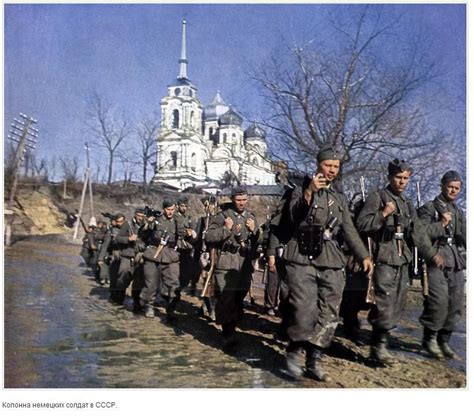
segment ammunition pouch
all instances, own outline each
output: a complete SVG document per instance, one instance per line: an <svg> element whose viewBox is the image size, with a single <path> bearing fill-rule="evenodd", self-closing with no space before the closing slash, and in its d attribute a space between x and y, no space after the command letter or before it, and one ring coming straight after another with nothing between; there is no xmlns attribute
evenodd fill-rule
<svg viewBox="0 0 474 419"><path fill-rule="evenodd" d="M299 227L297 234L297 238L299 253L305 256L317 257L321 253L323 244L323 236L324 230L323 226L319 225L305 225Z"/></svg>
<svg viewBox="0 0 474 419"><path fill-rule="evenodd" d="M395 233L395 227L393 226L386 226L388 227L384 228L381 234L381 241L384 242L390 242L394 239Z"/></svg>

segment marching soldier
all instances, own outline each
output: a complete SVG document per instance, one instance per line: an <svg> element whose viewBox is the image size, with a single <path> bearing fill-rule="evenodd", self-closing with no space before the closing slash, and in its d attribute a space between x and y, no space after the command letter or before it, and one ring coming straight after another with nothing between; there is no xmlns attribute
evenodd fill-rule
<svg viewBox="0 0 474 419"><path fill-rule="evenodd" d="M125 222L125 216L117 212L111 220L111 224L106 232L100 253L99 252L98 263L101 269L101 282L104 278L105 283L109 282L110 298L110 302L122 304L119 300L117 285L118 274L121 260L119 247L115 240L122 226Z"/></svg>
<svg viewBox="0 0 474 419"><path fill-rule="evenodd" d="M177 209L175 216L178 228L178 242L177 244L180 257L180 289L184 290L187 287L191 280L195 280L197 268L194 258L194 252L193 245L197 239L197 234L194 228L191 218L186 214L188 206L188 201L187 197L182 197L178 199L177 205ZM195 283L192 283L192 291L195 292Z"/></svg>
<svg viewBox="0 0 474 419"><path fill-rule="evenodd" d="M193 283L197 284L202 273L209 273L211 262L211 250L207 247L206 238L211 219L216 214L217 208L217 201L215 196L208 196L201 199L206 215L199 219L196 226L196 232L198 239L195 245L194 254L194 264L199 267L198 272L199 272L195 279L193 279ZM214 322L216 320L215 315L215 300L211 282L208 286L206 295L202 296L202 304L198 312L199 315L203 317L207 315L210 320ZM207 276L203 275L204 280L203 287L206 285ZM194 284L193 291L195 286Z"/></svg>
<svg viewBox="0 0 474 419"><path fill-rule="evenodd" d="M455 204L462 187L461 176L455 171L447 171L441 179L441 193L434 200L427 203L419 209L419 217L422 222L427 225L433 243L443 257L444 265L428 264L428 294L424 302L424 309L419 322L424 326L423 347L435 358L451 358L456 354L448 343L456 324L461 317L464 305L464 274L466 266L465 254L466 250L466 221L463 211Z"/></svg>
<svg viewBox="0 0 474 419"><path fill-rule="evenodd" d="M85 235L82 241L82 248L80 254L84 260L84 261L88 267L92 268L95 255L97 248L95 241L95 231L97 227L96 221L95 217L91 217L87 227L85 225L82 221L82 219L80 220L84 229Z"/></svg>
<svg viewBox="0 0 474 419"><path fill-rule="evenodd" d="M345 198L332 187L339 172L341 156L331 147L323 147L317 155L318 164L317 172L312 178L306 177L302 188L296 188L292 193L280 223L290 223L292 234L283 254L286 266L288 286L289 290L288 303L290 307L289 318L284 320L290 341L287 348L286 365L286 373L293 379L300 379L304 372L298 362L301 349L306 351L306 375L310 378L321 381L329 381L329 376L323 371L320 362L324 349L329 347L338 323L338 313L345 281L344 268L347 260L340 247L340 234L344 234L344 239L357 258L362 261L363 268L370 276L374 268L368 253L353 224Z"/></svg>
<svg viewBox="0 0 474 419"><path fill-rule="evenodd" d="M375 302L369 313L368 319L373 328L372 337L371 358L383 364L392 364L396 361L387 349L390 330L396 327L405 305L409 282L409 265L412 259L411 249L413 244L417 246L421 255L427 260L432 260L435 265L442 263L442 258L430 243L425 229L419 221L413 205L403 193L407 186L413 171L404 160L395 159L388 164L388 176L389 184L385 189L371 193L368 197L357 219L357 226L362 233L367 233L371 239L374 246L373 252L375 264L374 282Z"/></svg>
<svg viewBox="0 0 474 419"><path fill-rule="evenodd" d="M134 312L139 312L141 309L139 298L139 292L141 287L142 273L141 266L135 258L138 252L144 247L139 237L139 231L144 222L145 212L144 208L136 208L133 218L129 221L124 222L119 231L115 239L119 249L121 258L120 263L117 281L117 294L116 303L123 304L125 296L126 290L133 280L132 289L132 295L134 302Z"/></svg>
<svg viewBox="0 0 474 419"><path fill-rule="evenodd" d="M222 326L224 347L228 348L235 343L235 329L237 324L243 316L243 301L250 288L253 269L253 261L257 256L256 248L261 239L255 214L246 209L248 201L247 191L241 187L235 187L232 191L231 197L232 201L230 205L224 206L222 212L213 217L207 233L206 240L212 246L217 248L217 261L215 270L216 322Z"/></svg>
<svg viewBox="0 0 474 419"><path fill-rule="evenodd" d="M140 230L140 237L146 247L143 253L144 264L143 262L143 276L144 282L143 287L140 292L140 303L145 309L145 317L150 318L154 318L155 314L153 305L160 285L159 278L159 273L158 258L157 251L161 243L165 238L158 233L158 229L159 221L158 221L156 212L147 213L144 226Z"/></svg>
<svg viewBox="0 0 474 419"><path fill-rule="evenodd" d="M176 204L171 200L164 199L163 204L163 213L158 222L154 236L154 246L157 246L159 239L162 249L158 256L153 258L158 264L158 274L161 279L161 284L159 284L159 290L162 296L167 302L167 306L166 311L168 319L172 320L176 318L175 310L180 298L180 285L179 281L180 273L180 256L177 250L178 238L178 228L175 216Z"/></svg>

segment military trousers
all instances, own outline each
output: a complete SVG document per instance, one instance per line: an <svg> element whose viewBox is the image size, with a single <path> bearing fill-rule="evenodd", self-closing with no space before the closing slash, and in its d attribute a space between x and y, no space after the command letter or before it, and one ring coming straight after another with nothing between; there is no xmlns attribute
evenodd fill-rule
<svg viewBox="0 0 474 419"><path fill-rule="evenodd" d="M407 293L409 285L409 265L394 266L382 264L376 264L373 279L376 305L371 307L368 317L368 319L374 329L383 330L388 331L396 327L400 319L406 303Z"/></svg>
<svg viewBox="0 0 474 419"><path fill-rule="evenodd" d="M217 324L224 325L239 322L243 315L243 301L250 288L252 275L251 271L243 270L240 271L235 269L229 270L216 269L214 273L214 291L216 300L215 311Z"/></svg>
<svg viewBox="0 0 474 419"><path fill-rule="evenodd" d="M443 269L439 269L434 266L429 266L428 273L429 292L424 301L424 309L419 322L424 326L434 331L438 331L442 329L448 332L452 332L462 315L464 307L464 270Z"/></svg>
<svg viewBox="0 0 474 419"><path fill-rule="evenodd" d="M190 283L195 287L196 276L197 274L198 266L194 257L192 249L186 249L182 250L178 250L179 254L179 259L180 269L179 278L180 288L183 290L187 288Z"/></svg>
<svg viewBox="0 0 474 419"><path fill-rule="evenodd" d="M143 266L135 263L133 258L125 257L121 257L118 273L117 282L117 289L123 298L125 294L126 289L132 284L132 296L134 299L134 301L138 301L141 288L143 287Z"/></svg>
<svg viewBox="0 0 474 419"><path fill-rule="evenodd" d="M180 285L179 281L180 271L180 266L179 262L175 262L171 263L160 263L158 266L159 271L158 273L160 277L161 281L159 285L160 294L166 299L170 301L178 297L179 299Z"/></svg>
<svg viewBox="0 0 474 419"><path fill-rule="evenodd" d="M266 281L264 296L264 304L265 308L271 308L273 309L279 306L281 283L281 276L285 273L284 262L280 259L276 259L276 271L272 272L268 270Z"/></svg>
<svg viewBox="0 0 474 419"><path fill-rule="evenodd" d="M118 277L119 273L120 263L121 260L117 260L111 259L109 267L108 265L109 279L109 287L112 299L113 297L114 299L116 295L118 290Z"/></svg>
<svg viewBox="0 0 474 419"><path fill-rule="evenodd" d="M157 263L153 261L145 259L143 267L143 287L140 292L140 300L142 300L145 305L151 305L154 303L157 293L160 288L160 271L159 267Z"/></svg>
<svg viewBox="0 0 474 419"><path fill-rule="evenodd" d="M289 309L287 314L289 318L285 320L287 334L290 340L296 342L309 342L322 348L329 347L339 321L339 309L345 282L345 276L344 269L323 268L312 265L300 265L288 261L286 268L288 288L288 301Z"/></svg>

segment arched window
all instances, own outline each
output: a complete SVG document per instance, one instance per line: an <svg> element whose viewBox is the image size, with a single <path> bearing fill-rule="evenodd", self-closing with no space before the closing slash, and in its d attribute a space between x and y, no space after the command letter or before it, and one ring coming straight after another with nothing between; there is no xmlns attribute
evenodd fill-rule
<svg viewBox="0 0 474 419"><path fill-rule="evenodd" d="M232 133L232 143L236 144L234 143L236 143L236 139L237 137L235 133Z"/></svg>
<svg viewBox="0 0 474 419"><path fill-rule="evenodd" d="M213 129L211 126L209 129L209 139L212 140L213 133Z"/></svg>
<svg viewBox="0 0 474 419"><path fill-rule="evenodd" d="M192 171L196 171L196 164L197 160L196 157L196 153L192 153L191 157L190 166L191 164L191 169Z"/></svg>
<svg viewBox="0 0 474 419"><path fill-rule="evenodd" d="M252 163L256 166L258 166L259 163L257 158L255 156L252 161Z"/></svg>
<svg viewBox="0 0 474 419"><path fill-rule="evenodd" d="M171 158L171 165L173 169L176 169L177 165L177 153L176 151L172 151L170 154Z"/></svg>
<svg viewBox="0 0 474 419"><path fill-rule="evenodd" d="M224 144L227 143L227 135L225 132L223 135L223 142Z"/></svg>
<svg viewBox="0 0 474 419"><path fill-rule="evenodd" d="M195 115L194 111L191 111L190 116L190 124L192 128L194 128L195 120Z"/></svg>
<svg viewBox="0 0 474 419"><path fill-rule="evenodd" d="M176 108L174 111L173 109L173 117L172 128L174 129L179 128L179 112Z"/></svg>

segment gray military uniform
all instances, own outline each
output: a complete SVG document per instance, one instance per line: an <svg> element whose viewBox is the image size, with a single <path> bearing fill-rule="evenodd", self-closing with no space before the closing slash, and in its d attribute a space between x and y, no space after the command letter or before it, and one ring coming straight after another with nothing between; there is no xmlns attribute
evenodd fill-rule
<svg viewBox="0 0 474 419"><path fill-rule="evenodd" d="M436 251L429 241L426 230L417 218L416 212L410 201L403 195L396 195L388 185L385 189L373 193L369 195L357 219L357 226L361 232L367 233L371 238L374 245L373 253L375 265L374 278L374 285L376 305L371 308L369 315L369 320L374 329L388 331L396 327L405 305L409 282L409 264L412 260L411 244L418 246L421 256L429 260L435 255ZM400 215L400 228L404 236L398 238L401 243L401 255L399 255L397 240L395 233L396 228L394 213L385 219L383 215L385 204L390 201L396 204L396 213Z"/></svg>
<svg viewBox="0 0 474 419"><path fill-rule="evenodd" d="M450 334L461 317L464 305L464 271L466 267L465 253L466 249L466 221L463 212L453 202L447 202L442 194L420 208L418 214L421 221L428 226L428 231L433 244L445 260L445 268L441 269L432 264L428 264L429 294L425 300L423 313L420 318L421 324L433 331L439 331L443 334ZM454 215L450 224L446 229L442 224L441 215L447 211Z"/></svg>
<svg viewBox="0 0 474 419"><path fill-rule="evenodd" d="M217 249L217 261L214 274L216 303L216 323L223 325L235 325L241 318L243 314L243 301L250 287L253 270L253 260L257 258L256 247L259 241L258 224L255 215L246 209L240 214L232 207L226 209L212 218L206 237L206 242ZM255 234L251 233L245 225L247 218L255 219ZM225 220L229 216L234 222L232 230L228 230L225 226ZM241 237L237 233L237 225L241 225Z"/></svg>
<svg viewBox="0 0 474 419"><path fill-rule="evenodd" d="M321 348L327 348L330 344L338 323L338 313L345 282L344 268L346 264L346 258L337 239L340 232L344 235L344 239L357 258L364 259L369 255L354 226L345 198L330 187L314 192L310 206L303 197L304 187L293 190L286 217L282 217L282 223L291 222L293 234L284 251L283 257L286 263L290 310L291 314L287 322L287 334L292 342L309 342ZM320 244L320 251L313 254L307 254L302 236L309 229L325 229L334 216L338 221L327 240L317 240ZM309 177L304 184L309 184Z"/></svg>

